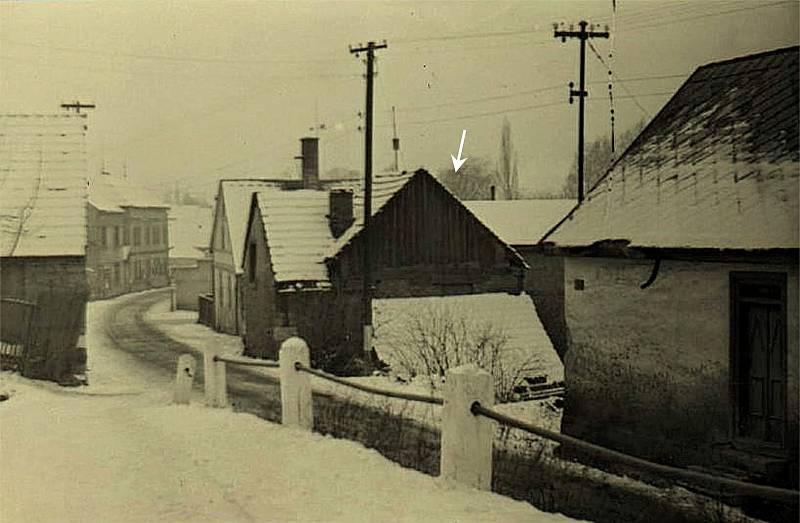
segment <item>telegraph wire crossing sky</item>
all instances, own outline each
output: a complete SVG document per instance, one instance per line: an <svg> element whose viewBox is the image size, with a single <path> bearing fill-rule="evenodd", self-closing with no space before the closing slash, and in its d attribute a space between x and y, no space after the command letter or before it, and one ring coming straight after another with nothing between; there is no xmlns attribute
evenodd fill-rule
<svg viewBox="0 0 800 523"><path fill-rule="evenodd" d="M377 173L394 165L392 107L396 107L397 132L402 144L399 159L401 169L452 167L451 155L463 129L467 129L466 157L497 159L503 118L509 118L523 186L538 192L559 191L575 158L577 127L576 106L568 104L569 81L578 82L578 47L553 38L553 23L575 24L584 19L600 28L609 25L610 39L592 41L594 50L587 49L586 142L611 134L610 103L614 103L615 135L652 118L698 65L798 43L798 3L791 1L617 2L485 2L365 3L325 2L244 4L103 2L99 3L5 3L0 6L0 93L0 110L6 113L60 111L62 103L79 100L97 104L89 117L91 170L127 171L132 180L157 187L180 183L182 188L208 197L219 177L295 175L298 138L314 133L320 137L321 169L363 169L363 64L348 53L348 44L386 39L389 47L376 56L374 169ZM613 101L608 96L609 69L612 73Z"/></svg>

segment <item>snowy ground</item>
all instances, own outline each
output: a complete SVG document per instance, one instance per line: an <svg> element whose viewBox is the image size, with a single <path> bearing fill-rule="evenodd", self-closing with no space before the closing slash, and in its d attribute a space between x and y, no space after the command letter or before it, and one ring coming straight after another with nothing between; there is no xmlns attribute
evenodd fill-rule
<svg viewBox="0 0 800 523"><path fill-rule="evenodd" d="M67 389L2 372L0 390L12 396L0 404L0 508L1 522L144 521L150 522L215 521L570 521L565 516L542 513L529 505L490 493L466 489L393 464L376 453L355 443L287 429L249 415L202 407L198 402L188 407L170 406L171 382L153 375L130 356L111 349L102 327L102 316L112 301L90 304L89 341L90 387Z"/></svg>
<svg viewBox="0 0 800 523"><path fill-rule="evenodd" d="M243 349L240 337L218 333L196 322L197 313L189 311L169 311L168 302L162 301L149 310L145 317L148 322L176 341L189 345L199 351L209 350L219 354L241 355ZM316 391L343 397L355 403L386 407L396 414L436 426L441 422L440 407L428 404L385 398L347 388L316 377L312 377L312 387ZM553 407L554 399L538 400L499 405L497 409L507 414L549 430L560 431L561 416L562 411ZM348 380L394 391L421 394L437 394L424 384L415 382L408 383L396 381L385 376L373 376L371 377L353 377ZM250 368L249 372L278 376L278 369Z"/></svg>

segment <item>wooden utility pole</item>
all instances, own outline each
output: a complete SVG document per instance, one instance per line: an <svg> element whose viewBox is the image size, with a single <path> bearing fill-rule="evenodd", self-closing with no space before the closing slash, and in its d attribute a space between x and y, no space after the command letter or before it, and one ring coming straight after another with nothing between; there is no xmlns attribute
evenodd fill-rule
<svg viewBox="0 0 800 523"><path fill-rule="evenodd" d="M399 158L400 140L397 135L396 112L395 106L392 106L392 112L393 134L393 138L392 142L394 154L394 171L399 173Z"/></svg>
<svg viewBox="0 0 800 523"><path fill-rule="evenodd" d="M562 42L566 42L567 38L578 38L580 42L580 69L579 90L573 90L574 82L569 82L569 103L573 104L573 97L577 96L579 98L578 141L578 201L582 202L584 198L584 100L588 93L585 88L585 58L586 42L588 38L608 38L609 34L608 30L600 32L594 31L594 26L591 26L589 31L585 30L588 25L586 21L579 21L580 31L573 31L571 26L569 31L558 30L558 26L555 25L554 37L561 38Z"/></svg>
<svg viewBox="0 0 800 523"><path fill-rule="evenodd" d="M350 52L358 57L360 53L366 52L366 93L365 116L365 145L364 180L364 212L362 238L363 236L363 297L362 312L364 340L364 352L370 352L372 348L372 328L371 289L372 284L371 271L371 232L370 228L372 195L372 145L374 54L376 50L383 49L388 47L385 41L380 45L370 40L365 47L360 44L357 48L350 47Z"/></svg>
<svg viewBox="0 0 800 523"><path fill-rule="evenodd" d="M81 109L93 109L96 107L94 103L89 104L85 104L78 101L71 103L61 103L60 107L67 110L74 110L77 114L81 114Z"/></svg>

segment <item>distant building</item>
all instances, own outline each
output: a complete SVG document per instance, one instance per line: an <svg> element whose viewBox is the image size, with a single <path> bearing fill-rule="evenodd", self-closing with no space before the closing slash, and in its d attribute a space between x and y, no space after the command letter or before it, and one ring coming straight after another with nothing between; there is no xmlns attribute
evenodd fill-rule
<svg viewBox="0 0 800 523"><path fill-rule="evenodd" d="M211 280L212 260L209 252L212 218L212 210L206 207L186 205L172 205L169 210L169 236L172 244L169 253L169 270L171 280L175 287L177 309L198 310L198 299L200 295L207 295L211 293Z"/></svg>
<svg viewBox="0 0 800 523"><path fill-rule="evenodd" d="M309 340L312 347L336 348L338 358L345 362L362 352L363 228L363 192L358 181L317 184L314 158L304 166L304 178L309 189L288 190L277 187L267 188L253 194L243 254L244 277L242 284L246 328L244 340L247 354L275 358L279 343L288 336L297 334ZM502 292L519 294L522 290L526 266L524 260L477 219L428 172L421 171L376 177L372 186L373 298L440 296Z"/></svg>
<svg viewBox="0 0 800 523"><path fill-rule="evenodd" d="M800 351L798 256L800 249L800 141L798 137L798 46L706 65L696 70L611 169L588 193L587 198L543 239L544 247L565 258L565 303L570 342L565 361L567 392L562 430L568 434L637 455L674 464L719 467L748 479L797 486Z"/></svg>
<svg viewBox="0 0 800 523"><path fill-rule="evenodd" d="M4 343L9 337L16 339L26 350L22 371L25 375L69 382L68 374L83 364L78 348L85 347L83 340L88 289L86 275L86 115L55 114L51 115L0 115L0 296L3 300L0 327ZM27 317L24 301L36 308L30 333L19 318Z"/></svg>
<svg viewBox="0 0 800 523"><path fill-rule="evenodd" d="M530 268L527 272L524 287L526 292L534 301L539 318L559 355L563 358L567 348L567 338L564 311L564 259L559 257L545 256L537 245L542 236L561 220L576 204L576 200L562 199L533 199L531 200L503 200L465 201L464 205L479 219L504 241L522 255Z"/></svg>
<svg viewBox="0 0 800 523"><path fill-rule="evenodd" d="M169 235L167 220L167 206L146 190L133 184L125 177L105 173L92 177L89 181L89 192L87 262L91 299L107 298L125 293L166 286L169 282L168 269Z"/></svg>

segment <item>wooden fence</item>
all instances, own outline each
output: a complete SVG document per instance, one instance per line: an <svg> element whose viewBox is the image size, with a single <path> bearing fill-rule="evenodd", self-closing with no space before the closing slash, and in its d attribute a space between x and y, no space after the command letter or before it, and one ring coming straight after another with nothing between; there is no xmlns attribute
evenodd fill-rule
<svg viewBox="0 0 800 523"><path fill-rule="evenodd" d="M208 407L228 407L226 365L244 365L279 369L282 415L282 424L309 431L313 429L313 404L310 376L316 376L344 386L379 395L442 406L440 475L470 487L491 490L495 422L535 435L601 458L617 462L668 478L712 488L722 493L775 501L796 506L800 498L798 491L755 484L651 462L536 426L494 410L494 384L491 374L472 364L447 370L442 397L397 392L355 383L310 367L309 348L303 340L295 337L285 341L280 348L278 362L265 360L204 354L205 400ZM194 358L184 354L179 360L176 378L175 399L176 403L188 403L194 374Z"/></svg>

